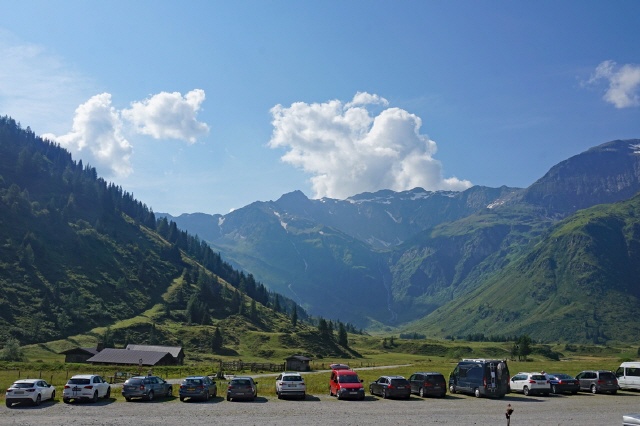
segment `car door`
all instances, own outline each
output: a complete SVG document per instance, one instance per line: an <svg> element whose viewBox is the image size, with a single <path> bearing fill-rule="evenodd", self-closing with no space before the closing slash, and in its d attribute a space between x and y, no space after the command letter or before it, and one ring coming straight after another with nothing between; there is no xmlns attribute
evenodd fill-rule
<svg viewBox="0 0 640 426"><path fill-rule="evenodd" d="M411 392L413 393L417 393L419 390L419 388L416 382L418 381L419 374L414 374L410 376L409 380L411 388Z"/></svg>
<svg viewBox="0 0 640 426"><path fill-rule="evenodd" d="M108 385L108 383L100 376L95 376L93 379L93 383L95 387L98 391L98 397L102 397L106 396Z"/></svg>
<svg viewBox="0 0 640 426"><path fill-rule="evenodd" d="M526 375L518 374L511 379L511 381L510 386L512 391L516 391L521 392L523 389L524 384L526 380Z"/></svg>

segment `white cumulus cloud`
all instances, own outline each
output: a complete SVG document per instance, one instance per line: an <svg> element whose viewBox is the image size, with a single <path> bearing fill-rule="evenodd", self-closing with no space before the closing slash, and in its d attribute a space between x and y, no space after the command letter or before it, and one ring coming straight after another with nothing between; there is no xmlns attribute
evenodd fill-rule
<svg viewBox="0 0 640 426"><path fill-rule="evenodd" d="M122 121L118 112L111 104L111 94L104 93L94 96L76 109L71 132L59 137L48 133L42 136L55 141L68 150L77 158L81 158L86 162L107 175L128 176L131 172L130 157L132 153L132 147L128 140L122 135Z"/></svg>
<svg viewBox="0 0 640 426"><path fill-rule="evenodd" d="M638 106L640 105L640 99L639 95L640 89L640 65L625 64L619 67L614 61L608 60L598 64L588 83L595 83L603 79L607 81L609 85L603 97L604 100L612 104L617 108L624 108Z"/></svg>
<svg viewBox="0 0 640 426"><path fill-rule="evenodd" d="M388 107L388 101L377 95L359 91L350 102L344 103L338 100L309 104L302 102L293 103L289 108L278 104L271 109L273 130L269 146L273 148L284 148L287 152L282 156L282 160L312 175L311 181L316 197L346 198L361 192L388 189L399 191L420 187L430 190L462 190L472 186L469 181L443 177L441 162L433 158L437 150L436 143L420 132L423 121L418 117L402 109L393 107L385 108L375 117L370 110L372 105Z"/></svg>
<svg viewBox="0 0 640 426"><path fill-rule="evenodd" d="M63 135L46 134L42 136L57 142L72 153L75 158L80 158L107 176L127 177L132 171L131 158L134 148L125 135L129 129L135 133L145 134L157 139L172 138L194 143L198 136L205 134L209 131L208 125L197 121L196 116L205 97L204 90L196 89L183 96L178 92L170 93L162 92L143 101L132 103L132 108L119 111L112 106L111 96L108 92L94 96L76 109L71 132Z"/></svg>
<svg viewBox="0 0 640 426"><path fill-rule="evenodd" d="M209 129L208 124L197 121L197 114L205 97L204 90L196 89L187 93L184 97L178 92L162 92L140 102L133 102L130 109L122 110L122 116L134 125L137 132L151 136L157 139L163 139L168 138L184 140L194 144L197 137L208 133Z"/></svg>

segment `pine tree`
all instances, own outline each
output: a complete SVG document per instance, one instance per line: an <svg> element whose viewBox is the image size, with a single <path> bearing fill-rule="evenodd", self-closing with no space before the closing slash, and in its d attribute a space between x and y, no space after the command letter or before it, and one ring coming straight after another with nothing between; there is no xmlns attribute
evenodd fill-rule
<svg viewBox="0 0 640 426"><path fill-rule="evenodd" d="M343 324L340 321L338 328L338 344L339 344L344 347L348 347L348 336L345 328Z"/></svg>
<svg viewBox="0 0 640 426"><path fill-rule="evenodd" d="M297 309L297 308L294 304L291 317L291 321L292 327L295 329L297 326L298 318Z"/></svg>

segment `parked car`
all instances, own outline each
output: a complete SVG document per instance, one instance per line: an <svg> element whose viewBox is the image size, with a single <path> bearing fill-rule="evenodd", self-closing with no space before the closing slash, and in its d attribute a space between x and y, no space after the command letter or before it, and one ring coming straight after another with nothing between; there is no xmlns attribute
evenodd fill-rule
<svg viewBox="0 0 640 426"><path fill-rule="evenodd" d="M27 402L37 406L43 401L48 400L54 400L56 392L55 387L49 384L45 380L39 379L22 379L14 382L5 392L6 407L10 408L15 403Z"/></svg>
<svg viewBox="0 0 640 426"><path fill-rule="evenodd" d="M551 387L551 392L555 394L565 393L569 393L576 394L579 390L579 384L578 380L571 376L567 374L561 373L547 373L547 379L549 380Z"/></svg>
<svg viewBox="0 0 640 426"><path fill-rule="evenodd" d="M627 414L623 415L623 426L635 426L640 425L640 414L636 413L632 414Z"/></svg>
<svg viewBox="0 0 640 426"><path fill-rule="evenodd" d="M383 399L396 397L400 398L409 399L411 394L411 386L408 380L402 376L382 376L370 384L369 388L371 395L380 395Z"/></svg>
<svg viewBox="0 0 640 426"><path fill-rule="evenodd" d="M447 386L445 378L441 373L435 372L419 372L411 375L409 379L411 389L411 393L417 394L421 397L431 396L444 397L447 391Z"/></svg>
<svg viewBox="0 0 640 426"><path fill-rule="evenodd" d="M640 390L640 362L623 362L617 370L616 370L615 374L618 381L618 385L620 389L625 389Z"/></svg>
<svg viewBox="0 0 640 426"><path fill-rule="evenodd" d="M122 387L122 394L127 401L130 401L134 398L140 398L148 400L152 400L158 396L171 396L173 391L172 385L161 378L156 376L134 376L125 381Z"/></svg>
<svg viewBox="0 0 640 426"><path fill-rule="evenodd" d="M75 375L69 379L63 390L63 402L68 403L72 400L89 400L96 403L99 398L110 399L111 386L102 376L96 375Z"/></svg>
<svg viewBox="0 0 640 426"><path fill-rule="evenodd" d="M286 396L296 396L302 399L306 399L306 385L304 379L299 373L293 372L284 372L277 377L275 386L278 399L281 399Z"/></svg>
<svg viewBox="0 0 640 426"><path fill-rule="evenodd" d="M449 380L449 392L454 393L459 392L474 395L478 397L484 396L502 398L509 392L509 372L506 360L476 359L465 359L460 361L450 375Z"/></svg>
<svg viewBox="0 0 640 426"><path fill-rule="evenodd" d="M606 370L587 370L579 373L576 378L579 382L581 392L582 391L589 391L594 394L597 393L608 392L611 394L616 394L618 389L618 382L614 373Z"/></svg>
<svg viewBox="0 0 640 426"><path fill-rule="evenodd" d="M187 376L182 382L179 388L179 397L180 401L185 401L186 398L207 401L211 397L215 398L217 395L217 383L207 376Z"/></svg>
<svg viewBox="0 0 640 426"><path fill-rule="evenodd" d="M346 398L364 400L365 394L363 385L356 372L350 369L341 368L332 370L329 382L330 395L335 396L339 399L344 399Z"/></svg>
<svg viewBox="0 0 640 426"><path fill-rule="evenodd" d="M239 376L233 378L229 383L227 390L227 401L234 399L243 399L254 400L258 395L257 386L258 382L254 381L252 377L246 376Z"/></svg>
<svg viewBox="0 0 640 426"><path fill-rule="evenodd" d="M548 396L551 391L551 386L546 374L540 373L520 372L512 377L510 383L511 392L521 392L525 395L529 395L540 394Z"/></svg>

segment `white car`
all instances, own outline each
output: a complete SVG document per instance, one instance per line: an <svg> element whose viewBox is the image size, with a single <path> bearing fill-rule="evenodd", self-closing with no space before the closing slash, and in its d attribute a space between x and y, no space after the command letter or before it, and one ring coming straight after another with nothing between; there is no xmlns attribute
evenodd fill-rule
<svg viewBox="0 0 640 426"><path fill-rule="evenodd" d="M103 377L98 375L75 375L69 379L63 390L63 402L68 403L72 400L78 400L83 399L95 402L100 398L110 398L111 387L109 383L105 381Z"/></svg>
<svg viewBox="0 0 640 426"><path fill-rule="evenodd" d="M306 385L303 378L299 373L291 372L284 372L279 375L276 380L276 393L279 399L281 399L286 396L296 396L302 399L306 399Z"/></svg>
<svg viewBox="0 0 640 426"><path fill-rule="evenodd" d="M55 387L49 384L45 380L39 379L23 379L15 381L5 392L6 406L10 409L13 403L28 402L34 405L40 405L41 402L45 400L53 400L55 397Z"/></svg>
<svg viewBox="0 0 640 426"><path fill-rule="evenodd" d="M544 373L538 373L520 372L512 377L510 384L511 392L521 392L525 395L540 394L547 396L551 393L551 387L550 382Z"/></svg>

